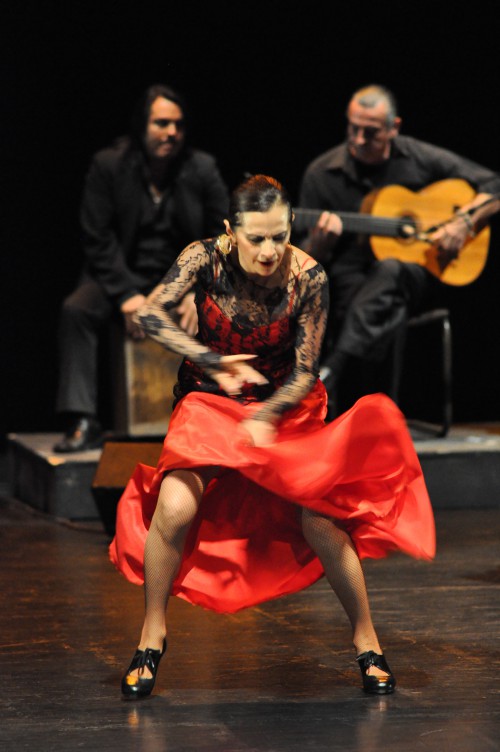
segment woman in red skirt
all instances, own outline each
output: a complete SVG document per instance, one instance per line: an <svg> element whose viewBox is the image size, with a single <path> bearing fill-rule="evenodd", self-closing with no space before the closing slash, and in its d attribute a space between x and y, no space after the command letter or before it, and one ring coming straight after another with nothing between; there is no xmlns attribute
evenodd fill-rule
<svg viewBox="0 0 500 752"><path fill-rule="evenodd" d="M152 692L160 659L166 649L166 606L171 594L215 611L229 613L302 589L325 575L352 624L353 641L366 693L390 694L397 683L383 655L371 618L368 597L360 559L382 557L397 549L417 558L433 558L435 550L434 520L421 469L402 414L389 398L381 394L365 396L333 422L325 424L327 393L318 378L319 358L328 312L328 281L322 266L290 242L292 207L284 188L273 178L259 174L248 179L233 192L224 236L188 245L137 315L142 329L166 348L184 355L175 389L176 403L157 469L139 464L118 505L115 537L109 550L112 561L130 581L145 586L145 618L138 648L122 681L122 694L129 698L145 697ZM172 312L186 293L194 290L199 323L196 339L178 327Z"/></svg>

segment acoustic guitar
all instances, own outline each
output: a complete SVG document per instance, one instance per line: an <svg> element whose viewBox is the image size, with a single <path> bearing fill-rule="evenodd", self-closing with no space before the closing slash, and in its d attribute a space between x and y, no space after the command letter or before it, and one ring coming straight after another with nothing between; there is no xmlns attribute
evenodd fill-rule
<svg viewBox="0 0 500 752"><path fill-rule="evenodd" d="M468 284L477 279L483 270L487 260L490 237L490 230L487 225L474 237L469 238L455 257L438 252L438 248L430 242L429 237L439 226L450 220L459 208L473 199L476 193L466 181L459 179L448 179L431 184L417 193L398 185L390 185L372 192L365 197L360 212L334 212L341 218L344 231L370 236L370 244L375 257L380 260L393 256L403 262L420 264L446 284L459 286ZM304 229L315 225L323 210L294 208L295 220L294 226Z"/></svg>

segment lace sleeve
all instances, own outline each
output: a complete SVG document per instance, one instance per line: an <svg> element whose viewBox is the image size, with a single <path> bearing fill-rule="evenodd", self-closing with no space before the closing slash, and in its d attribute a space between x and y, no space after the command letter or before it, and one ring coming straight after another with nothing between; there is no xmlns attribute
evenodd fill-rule
<svg viewBox="0 0 500 752"><path fill-rule="evenodd" d="M136 314L136 318L146 334L166 348L187 357L202 368L215 367L220 361L222 356L214 352L180 328L172 311L179 303L184 296L196 283L200 270L209 264L211 260L209 252L203 243L198 241L188 246L183 250L162 281L149 296L145 303Z"/></svg>
<svg viewBox="0 0 500 752"><path fill-rule="evenodd" d="M262 409L256 412L253 419L275 421L284 412L294 407L304 398L314 385L319 375L319 363L322 344L326 328L329 304L329 292L327 276L322 266L318 264L301 274L301 285L297 324L297 332L295 350L295 365L290 376L281 387L277 389L271 397L262 403Z"/></svg>

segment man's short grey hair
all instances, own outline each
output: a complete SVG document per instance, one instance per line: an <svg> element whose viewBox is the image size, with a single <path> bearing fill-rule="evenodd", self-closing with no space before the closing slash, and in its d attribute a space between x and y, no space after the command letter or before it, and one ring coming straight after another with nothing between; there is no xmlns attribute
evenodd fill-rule
<svg viewBox="0 0 500 752"><path fill-rule="evenodd" d="M372 84L359 89L351 96L351 101L355 100L359 104L363 107L370 108L376 106L379 102L383 102L387 108L387 116L386 123L390 128L394 123L395 118L398 117L398 106L394 95L390 90L383 86Z"/></svg>

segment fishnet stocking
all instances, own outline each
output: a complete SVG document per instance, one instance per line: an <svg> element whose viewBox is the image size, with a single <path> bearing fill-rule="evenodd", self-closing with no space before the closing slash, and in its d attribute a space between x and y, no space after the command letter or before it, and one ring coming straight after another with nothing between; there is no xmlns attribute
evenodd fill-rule
<svg viewBox="0 0 500 752"><path fill-rule="evenodd" d="M166 633L166 610L173 580L179 568L186 537L199 505L202 494L210 479L218 473L216 469L203 468L196 471L179 470L171 472L163 480L156 508L146 542L144 567L145 571L145 617L139 648L143 650L147 647L160 650ZM382 653L372 621L364 576L358 555L349 535L337 527L331 519L304 508L302 518L304 536L321 561L328 581L341 603L351 623L356 654L369 650ZM373 667L368 673L384 673ZM146 667L144 676L150 675Z"/></svg>
<svg viewBox="0 0 500 752"><path fill-rule="evenodd" d="M338 597L351 623L353 634L353 641L357 654L371 649L380 654L381 650L375 630L372 622L364 575L357 552L349 535L337 527L332 519L315 513L304 508L302 518L303 532L308 543L318 556L323 566L327 580ZM377 669L369 673L384 673Z"/></svg>
<svg viewBox="0 0 500 752"><path fill-rule="evenodd" d="M145 579L145 618L139 648L143 650L147 647L160 650L166 633L166 609L173 581L180 566L185 540L192 521L197 511L203 491L214 471L202 471L175 470L168 474L163 480L156 508L146 542L144 563Z"/></svg>

